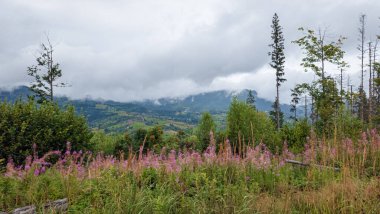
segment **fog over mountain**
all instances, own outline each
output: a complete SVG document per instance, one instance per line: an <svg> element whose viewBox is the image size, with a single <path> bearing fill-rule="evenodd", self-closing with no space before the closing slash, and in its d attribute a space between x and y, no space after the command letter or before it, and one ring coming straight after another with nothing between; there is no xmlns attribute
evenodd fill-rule
<svg viewBox="0 0 380 214"><path fill-rule="evenodd" d="M197 124L200 116L204 112L210 112L219 119L220 126L225 126L225 116L231 102L234 97L244 101L247 97L249 91L245 90L231 92L231 91L220 90L175 98L164 98L130 102L118 102L110 100L94 99L89 98L76 100L60 96L56 97L56 100L62 108L68 104L74 106L77 112L85 116L89 124L93 128L98 128L103 129L108 132L122 132L137 123L142 123L146 125L154 125L159 121L165 121L163 126L167 130L176 130ZM19 99L27 100L28 95L32 95L28 87L23 86L10 90L0 89L0 100L4 101L13 102ZM272 110L272 102L268 101L257 96L257 92L253 92L256 101L255 104L259 111L268 112ZM288 119L290 115L290 105L281 105L281 108L285 115L285 119ZM301 103L298 110L300 116L303 114L303 107Z"/></svg>

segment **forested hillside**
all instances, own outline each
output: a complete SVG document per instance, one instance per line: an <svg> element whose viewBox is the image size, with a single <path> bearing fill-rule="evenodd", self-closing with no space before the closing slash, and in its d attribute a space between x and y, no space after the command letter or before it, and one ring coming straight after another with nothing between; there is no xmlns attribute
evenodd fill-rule
<svg viewBox="0 0 380 214"><path fill-rule="evenodd" d="M186 130L191 128L198 123L200 116L202 112L209 112L217 118L221 127L225 127L225 115L232 100L235 96L240 100L247 100L248 90L244 90L239 92L220 91L208 92L189 96L181 98L163 98L156 100L147 100L139 102L119 102L108 100L97 100L93 99L73 100L59 95L56 99L60 106L73 105L78 113L86 117L90 126L97 129L101 129L107 132L122 132L144 127L152 127L156 125L162 125L164 129L173 131ZM23 86L10 90L0 90L0 100L13 102L19 99L26 100L33 94L28 87ZM258 95L254 92L256 99L255 103L259 111L270 112L272 103L256 96ZM288 118L290 114L289 105L280 105ZM303 112L302 106L299 110L301 115Z"/></svg>

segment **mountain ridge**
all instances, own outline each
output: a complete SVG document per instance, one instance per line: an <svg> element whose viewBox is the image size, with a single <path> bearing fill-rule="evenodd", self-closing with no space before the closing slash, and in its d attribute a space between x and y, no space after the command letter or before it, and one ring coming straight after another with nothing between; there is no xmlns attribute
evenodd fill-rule
<svg viewBox="0 0 380 214"><path fill-rule="evenodd" d="M117 132L144 126L162 125L167 130L178 130L184 128L190 128L197 124L199 118L202 112L209 112L217 117L217 121L223 126L225 123L225 115L233 98L236 97L240 100L246 100L249 91L245 89L240 91L234 91L220 90L200 93L179 98L170 98L148 99L143 101L125 102L121 102L110 100L82 99L73 99L63 96L57 96L56 100L61 107L69 104L73 105L78 113L83 114L87 119L90 126L97 129L102 129L108 132ZM0 97L2 101L6 100L13 102L18 99L26 100L28 95L33 95L27 86L21 86L10 91L0 90ZM258 97L256 92L253 91L256 101L256 106L259 111L269 112L273 103L265 99ZM281 108L287 118L290 106L282 103Z"/></svg>

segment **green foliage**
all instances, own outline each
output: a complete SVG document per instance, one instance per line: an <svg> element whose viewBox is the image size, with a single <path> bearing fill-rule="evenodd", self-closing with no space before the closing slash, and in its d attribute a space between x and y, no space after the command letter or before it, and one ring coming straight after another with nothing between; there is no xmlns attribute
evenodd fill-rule
<svg viewBox="0 0 380 214"><path fill-rule="evenodd" d="M0 159L7 159L11 157L16 163L20 163L25 160L26 156L33 154L33 144L36 144L40 155L52 150L65 150L67 141L71 142L72 149L79 151L89 149L91 145L90 141L92 134L89 129L84 118L75 114L74 108L70 106L61 111L57 104L49 103L44 103L37 106L33 101L25 102L18 101L13 104L5 102L0 103Z"/></svg>
<svg viewBox="0 0 380 214"><path fill-rule="evenodd" d="M321 32L320 29L317 33L313 30L309 29L299 28L300 31L305 32L305 35L299 39L293 42L301 47L304 51L305 56L302 60L301 66L305 67L305 71L310 68L315 74L323 79L326 77L324 63L327 62L338 66L342 68L347 66L347 63L343 61L344 52L341 48L343 41L347 38L340 36L337 41L327 42L325 36L326 32Z"/></svg>
<svg viewBox="0 0 380 214"><path fill-rule="evenodd" d="M334 123L336 127L336 132L334 135L339 139L349 138L353 139L357 139L363 129L363 125L360 119L354 115L350 114L352 113L346 109L343 106L339 109L338 113L334 118Z"/></svg>
<svg viewBox="0 0 380 214"><path fill-rule="evenodd" d="M161 127L160 126L156 126L154 127L148 131L147 139L145 145L148 149L152 149L155 151L160 151L163 146L165 146L163 140L163 131Z"/></svg>
<svg viewBox="0 0 380 214"><path fill-rule="evenodd" d="M119 155L122 153L124 154L128 154L130 152L137 151L139 148L137 144L134 144L129 134L129 133L126 132L123 137L124 138L120 138L116 143L114 149L114 154L118 156Z"/></svg>
<svg viewBox="0 0 380 214"><path fill-rule="evenodd" d="M283 126L281 130L281 137L282 141L287 143L289 148L295 152L299 152L303 150L307 141L307 137L310 135L311 127L308 123L306 119L301 119L303 120L296 121L292 123L288 123Z"/></svg>
<svg viewBox="0 0 380 214"><path fill-rule="evenodd" d="M115 154L115 148L119 143L119 142L123 140L123 136L120 134L106 134L103 130L93 131L94 136L91 139L91 143L93 150L94 153L98 153L101 152L105 154L106 155L111 155Z"/></svg>
<svg viewBox="0 0 380 214"><path fill-rule="evenodd" d="M273 43L269 45L272 49L272 51L268 53L271 57L271 61L272 60L270 64L271 67L276 70L276 85L279 86L284 82L287 80L283 77L285 73L284 72L285 57L284 50L284 38L282 30L282 28L279 23L279 18L277 14L275 13L272 20L272 26L271 24L272 29L271 36Z"/></svg>
<svg viewBox="0 0 380 214"><path fill-rule="evenodd" d="M277 101L275 101L272 106L273 109L269 113L270 118L274 124L277 124ZM283 126L284 122L284 114L281 110L280 108L279 110L279 127L281 128Z"/></svg>
<svg viewBox="0 0 380 214"><path fill-rule="evenodd" d="M380 128L380 63L378 62L374 62L374 66L373 71L376 76L373 81L374 81L374 93L375 91L374 99L375 103L374 116L373 120L376 128ZM380 40L380 37L379 38Z"/></svg>
<svg viewBox="0 0 380 214"><path fill-rule="evenodd" d="M197 136L195 135L189 135L191 136L187 136L184 140L180 142L180 148L185 149L196 149L196 146L201 144L200 143L200 142Z"/></svg>
<svg viewBox="0 0 380 214"><path fill-rule="evenodd" d="M200 121L196 130L196 134L198 139L199 139L199 144L197 145L197 149L200 151L204 151L208 146L210 143L210 132L216 133L215 132L215 124L213 119L210 113L206 112L202 114Z"/></svg>
<svg viewBox="0 0 380 214"><path fill-rule="evenodd" d="M248 165L244 167L231 164L219 166L211 164L193 168L185 168L177 173L168 173L163 169L145 168L138 174L116 168L108 169L100 169L101 175L91 178L80 178L73 175L64 175L53 169L48 169L46 173L40 176L29 175L23 179L0 176L0 210L9 212L15 208L35 204L39 213L43 213L43 203L67 197L70 203L68 213L248 213L335 213L338 209L350 213L378 213L380 209L378 201L379 185L377 178L359 179L350 174L348 176L342 172L335 172L328 170L287 166L277 169L260 170Z"/></svg>
<svg viewBox="0 0 380 214"><path fill-rule="evenodd" d="M279 143L279 139L275 129L274 125L269 117L265 113L256 111L244 102L234 99L231 104L230 108L227 114L227 134L230 141L233 147L239 147L239 142L247 144L252 143L253 141L257 143L263 141L267 144L270 149L274 150L278 143Z"/></svg>
<svg viewBox="0 0 380 214"><path fill-rule="evenodd" d="M302 38L301 38L293 42L301 47L305 54L301 64L305 69L305 71L312 70L317 77L319 78L311 83L306 83L297 85L297 95L304 93L308 93L314 101L313 111L312 114L316 116L317 121L323 128L322 133L328 137L332 137L331 132L334 128L333 120L332 119L337 112L338 107L342 104L340 94L335 81L330 75L326 73L326 68L327 64L335 66L339 69L343 69L348 66L346 62L343 59L345 53L342 49L343 42L346 38L341 36L335 41L327 42L325 36L326 32L321 32L321 29L316 34L314 30L308 29ZM302 32L306 31L303 28L299 28Z"/></svg>

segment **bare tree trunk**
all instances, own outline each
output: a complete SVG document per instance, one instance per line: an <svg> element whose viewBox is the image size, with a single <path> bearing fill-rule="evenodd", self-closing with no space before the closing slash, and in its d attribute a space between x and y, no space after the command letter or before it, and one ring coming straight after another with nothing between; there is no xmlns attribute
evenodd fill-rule
<svg viewBox="0 0 380 214"><path fill-rule="evenodd" d="M320 28L319 31L320 43L321 47L320 45L321 53L321 67L322 83L322 92L324 96L325 92L325 67L324 63L325 57L324 48L323 50L324 44L325 33L324 31L323 36Z"/></svg>
<svg viewBox="0 0 380 214"><path fill-rule="evenodd" d="M365 50L364 52L365 33L365 19L366 15L362 14L360 17L360 27L359 29L360 39L359 39L361 44L360 45L358 49L361 51L361 82L359 91L360 97L360 117L361 119L363 123L364 121L364 97L363 99L364 93L364 56Z"/></svg>
<svg viewBox="0 0 380 214"><path fill-rule="evenodd" d="M373 93L372 88L372 44L373 43L369 42L369 60L369 101L368 99L369 105L369 110L368 117L369 123L371 126L372 122L372 91Z"/></svg>
<svg viewBox="0 0 380 214"><path fill-rule="evenodd" d="M305 110L304 108L305 113L305 117L306 121L308 121L307 116L308 115L307 112L307 95L305 95Z"/></svg>
<svg viewBox="0 0 380 214"><path fill-rule="evenodd" d="M372 52L373 57L372 68L372 83L373 95L372 93L373 99L373 113L376 115L379 103L379 91L380 93L378 86L375 85L375 79L378 78L379 78L379 73L376 74L375 66L376 64L376 57L377 51L378 41L377 39L373 48L373 54Z"/></svg>
<svg viewBox="0 0 380 214"><path fill-rule="evenodd" d="M277 88L276 104L276 115L277 129L279 132L280 128L280 112L279 97L279 84L277 81L276 90Z"/></svg>

